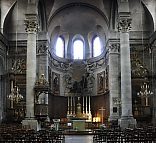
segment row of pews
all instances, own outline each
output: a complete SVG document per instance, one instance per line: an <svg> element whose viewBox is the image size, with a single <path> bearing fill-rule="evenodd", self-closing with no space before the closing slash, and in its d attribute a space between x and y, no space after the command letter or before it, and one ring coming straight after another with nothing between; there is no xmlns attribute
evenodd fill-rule
<svg viewBox="0 0 156 143"><path fill-rule="evenodd" d="M93 143L156 143L156 127L147 127L145 128L134 128L136 129L128 128L124 129L126 130L122 130L119 128L112 128L106 129L108 128L96 130L95 129L93 139Z"/></svg>
<svg viewBox="0 0 156 143"><path fill-rule="evenodd" d="M62 131L48 130L41 130L37 131L30 129L23 129L21 125L10 125L4 124L6 125L0 125L0 143L65 143L65 136L64 136Z"/></svg>

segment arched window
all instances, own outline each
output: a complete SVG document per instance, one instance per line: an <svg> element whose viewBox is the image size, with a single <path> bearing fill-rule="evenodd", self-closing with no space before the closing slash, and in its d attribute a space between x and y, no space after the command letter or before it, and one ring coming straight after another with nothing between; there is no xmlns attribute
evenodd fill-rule
<svg viewBox="0 0 156 143"><path fill-rule="evenodd" d="M93 57L95 57L99 56L102 52L101 43L100 44L100 39L97 35L93 40Z"/></svg>
<svg viewBox="0 0 156 143"><path fill-rule="evenodd" d="M55 46L56 54L57 56L63 58L64 56L64 45L65 47L64 41L62 37L58 37L58 38L56 42L56 48Z"/></svg>
<svg viewBox="0 0 156 143"><path fill-rule="evenodd" d="M84 51L84 46L83 41L78 39L79 40L75 40L73 44L73 55L74 59L83 59L83 51L84 53L83 49Z"/></svg>

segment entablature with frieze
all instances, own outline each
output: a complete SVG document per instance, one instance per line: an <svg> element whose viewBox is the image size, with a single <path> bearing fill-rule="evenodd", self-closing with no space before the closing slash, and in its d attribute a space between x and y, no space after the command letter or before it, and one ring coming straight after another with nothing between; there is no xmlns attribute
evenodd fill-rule
<svg viewBox="0 0 156 143"><path fill-rule="evenodd" d="M59 70L60 71L64 72L69 70L75 62L79 62L81 64L85 65L87 68L87 65L90 69L91 70L95 70L104 66L108 63L108 60L106 54L104 57L104 55L97 58L93 58L81 60L66 59L55 57L55 58L49 54L49 66Z"/></svg>

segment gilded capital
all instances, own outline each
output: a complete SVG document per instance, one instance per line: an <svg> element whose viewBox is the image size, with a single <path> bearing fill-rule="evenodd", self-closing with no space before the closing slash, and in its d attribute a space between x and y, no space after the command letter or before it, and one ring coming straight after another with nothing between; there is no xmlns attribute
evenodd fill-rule
<svg viewBox="0 0 156 143"><path fill-rule="evenodd" d="M38 29L38 25L37 20L27 19L26 18L25 23L26 29L25 27L26 32L35 33L36 33Z"/></svg>
<svg viewBox="0 0 156 143"><path fill-rule="evenodd" d="M118 30L121 32L129 32L129 31L131 28L131 23L132 19L130 18L120 18L118 24Z"/></svg>

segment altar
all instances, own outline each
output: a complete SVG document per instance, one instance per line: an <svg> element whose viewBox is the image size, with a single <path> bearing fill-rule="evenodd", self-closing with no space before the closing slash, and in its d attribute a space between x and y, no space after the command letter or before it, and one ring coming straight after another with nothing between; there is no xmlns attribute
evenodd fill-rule
<svg viewBox="0 0 156 143"><path fill-rule="evenodd" d="M85 131L85 124L86 120L82 119L74 119L72 120L73 126L73 130L78 131Z"/></svg>
<svg viewBox="0 0 156 143"><path fill-rule="evenodd" d="M87 118L83 116L85 115L83 114L82 113L81 105L80 101L80 97L78 97L78 102L76 108L77 108L76 112L76 116L74 117L72 117L70 118L72 123L73 129L75 131L85 131L85 125Z"/></svg>

